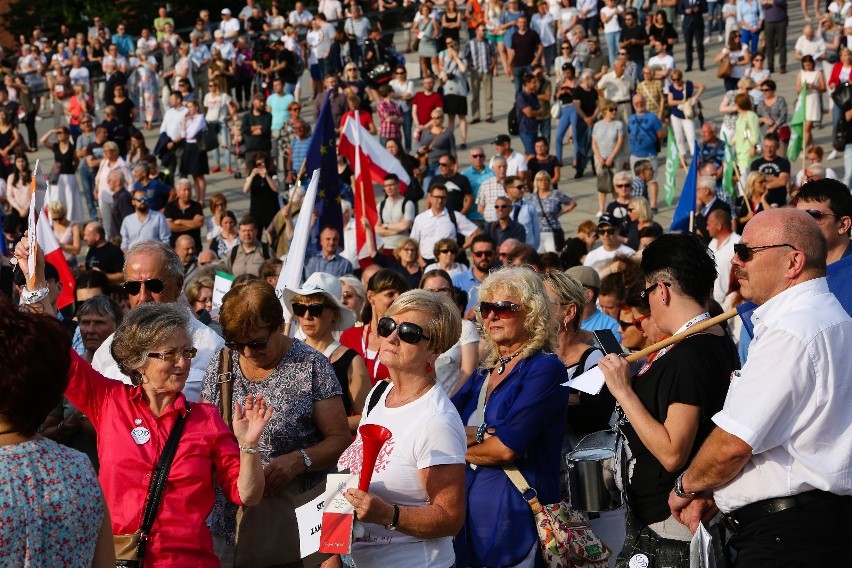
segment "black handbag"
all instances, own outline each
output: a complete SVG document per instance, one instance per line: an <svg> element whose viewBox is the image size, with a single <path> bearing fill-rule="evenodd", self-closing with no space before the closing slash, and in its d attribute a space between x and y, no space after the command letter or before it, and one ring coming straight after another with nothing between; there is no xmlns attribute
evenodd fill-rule
<svg viewBox="0 0 852 568"><path fill-rule="evenodd" d="M113 535L113 539L116 558L116 566L127 568L141 568L148 539L165 490L167 480L186 421L185 414L179 414L164 447L151 479L140 528L135 534ZM187 415L191 410L188 401L185 406Z"/></svg>
<svg viewBox="0 0 852 568"><path fill-rule="evenodd" d="M845 150L847 135L847 128L845 120L840 120L834 123L834 127L832 141L832 146L834 150L841 152Z"/></svg>

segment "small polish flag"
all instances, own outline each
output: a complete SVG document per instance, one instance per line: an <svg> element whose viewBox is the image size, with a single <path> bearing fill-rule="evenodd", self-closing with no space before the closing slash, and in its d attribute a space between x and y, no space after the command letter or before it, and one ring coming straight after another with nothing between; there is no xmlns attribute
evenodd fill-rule
<svg viewBox="0 0 852 568"><path fill-rule="evenodd" d="M75 292L76 282L58 241L49 222L49 214L46 206L36 224L37 244L43 249L45 261L53 265L59 274L62 290L57 301L57 308L60 309L72 304L75 300Z"/></svg>

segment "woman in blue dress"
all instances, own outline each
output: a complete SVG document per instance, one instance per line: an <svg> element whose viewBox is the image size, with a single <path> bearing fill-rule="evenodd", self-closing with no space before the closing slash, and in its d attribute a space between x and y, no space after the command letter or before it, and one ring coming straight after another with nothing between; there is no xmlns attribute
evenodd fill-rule
<svg viewBox="0 0 852 568"><path fill-rule="evenodd" d="M559 502L560 447L566 421L569 390L559 385L564 379L564 367L552 352L556 329L550 320L551 307L540 278L529 268L511 267L492 272L479 287L480 312L477 317L483 330L483 364L452 399L466 427L468 449L466 455L467 511L465 525L456 540L457 566L498 568L543 566L534 520L528 504L503 470L503 466L513 462L536 492L541 503Z"/></svg>

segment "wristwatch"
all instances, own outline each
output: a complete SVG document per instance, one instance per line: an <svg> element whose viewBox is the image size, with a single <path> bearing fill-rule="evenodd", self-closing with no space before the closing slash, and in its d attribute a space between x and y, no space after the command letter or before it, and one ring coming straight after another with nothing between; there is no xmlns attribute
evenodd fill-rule
<svg viewBox="0 0 852 568"><path fill-rule="evenodd" d="M384 526L388 530L396 530L398 525L399 519L400 510L398 504L393 504L394 514L391 523Z"/></svg>
<svg viewBox="0 0 852 568"><path fill-rule="evenodd" d="M676 479L674 490L675 495L681 498L687 498L691 499L696 497L698 493L690 492L685 492L683 488L683 478L684 472L679 475Z"/></svg>
<svg viewBox="0 0 852 568"><path fill-rule="evenodd" d="M306 467L306 471L309 471L312 465L312 461L311 459L305 450L306 449L300 449L300 451L303 457L304 462Z"/></svg>

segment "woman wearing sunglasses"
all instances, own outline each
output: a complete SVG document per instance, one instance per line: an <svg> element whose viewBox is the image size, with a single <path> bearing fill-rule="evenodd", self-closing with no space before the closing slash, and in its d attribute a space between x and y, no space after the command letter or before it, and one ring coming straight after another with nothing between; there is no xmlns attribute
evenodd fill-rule
<svg viewBox="0 0 852 568"><path fill-rule="evenodd" d="M559 465L568 407L568 390L559 384L565 382L565 366L551 351L556 347L556 328L551 319L552 309L539 276L529 268L511 267L492 272L482 283L478 293L480 307L477 319L482 328L482 365L452 399L467 429L467 516L464 530L457 538L458 566L479 567L510 566L539 566L542 562L535 526L527 503L503 470L504 465L515 464L543 503L559 502Z"/></svg>
<svg viewBox="0 0 852 568"><path fill-rule="evenodd" d="M629 455L621 470L628 473L621 481L627 501L626 539L616 564L624 567L637 554L655 557L659 566L688 566L692 531L672 518L668 503L669 495L677 480L714 426L711 417L723 407L732 372L739 367L736 348L723 328L717 325L686 338L658 353L655 359L632 376L630 365L624 358L609 353L598 363L610 391L620 406L619 430ZM713 260L699 239L690 233L669 234L659 237L644 250L641 265L645 281L638 297L648 302L654 323L663 334L674 335L710 317L706 307L711 298L717 272Z"/></svg>
<svg viewBox="0 0 852 568"><path fill-rule="evenodd" d="M250 392L234 397L233 434L213 406L188 402L182 392L189 376L192 359L199 354L192 342L189 312L177 303L146 303L131 310L112 337L110 349L121 371L132 380L132 386L107 378L71 350L66 398L92 422L98 437L99 479L112 522L112 535L131 535L140 530L152 475L167 440L179 419L185 423L145 549L144 562L147 567L178 563L211 568L220 567L206 521L213 508L217 484L224 498L238 505L256 505L264 492L264 474L257 450L261 433L273 414L273 407L262 397ZM29 292L46 291L43 254L39 249L34 289ZM15 250L19 265L26 272L29 243L24 238ZM45 314L54 312L48 299L33 299Z"/></svg>
<svg viewBox="0 0 852 568"><path fill-rule="evenodd" d="M464 471L465 431L458 414L442 388L436 384L435 364L438 357L458 341L461 331L461 317L455 304L445 296L422 290L412 290L401 295L378 321L377 331L382 338L379 357L389 371L390 381L379 383L370 394L371 410L361 419L361 424L378 424L390 430L392 437L386 444L375 467L369 493L352 488L344 494L355 509L356 518L363 524L366 535L352 543L351 556L359 568L394 566L447 567L456 565L452 539L460 530L464 517L465 475ZM340 458L337 466L359 476L362 465L363 445L360 434Z"/></svg>
<svg viewBox="0 0 852 568"><path fill-rule="evenodd" d="M264 281L254 280L233 288L224 297L219 317L228 349L220 351L210 363L205 374L202 392L203 400L219 405L221 398L221 373L230 372L232 400L241 400L249 395L262 396L277 411L261 434L257 445L265 479L264 500L279 495L297 495L322 482L326 473L351 441L339 383L326 356L301 342L283 335L284 311L273 287ZM237 529L237 508L221 495L217 496L210 523L216 552L223 564L232 561L235 550L234 541ZM268 500L266 505L282 516L287 512ZM267 535L254 534L251 538L277 538L270 527ZM296 560L300 558L297 549L282 551ZM229 361L221 362L222 356L229 356Z"/></svg>
<svg viewBox="0 0 852 568"><path fill-rule="evenodd" d="M283 300L290 304L292 313L298 319L299 329L305 334L305 343L326 356L331 364L342 391L342 398L351 432L355 435L370 386L369 378L363 358L354 350L341 345L335 338L335 334L352 327L356 319L355 313L343 305L340 300L342 294L340 281L332 275L320 272L313 274L306 280L301 289L293 291L285 288L283 292Z"/></svg>
<svg viewBox="0 0 852 568"><path fill-rule="evenodd" d="M381 340L378 334L378 321L384 316L387 309L400 294L409 290L409 286L405 278L398 272L386 268L380 270L371 276L367 284L367 302L361 315L362 327L345 330L340 337L340 343L354 350L364 359L372 384L389 377L388 370L379 359L379 351Z"/></svg>

